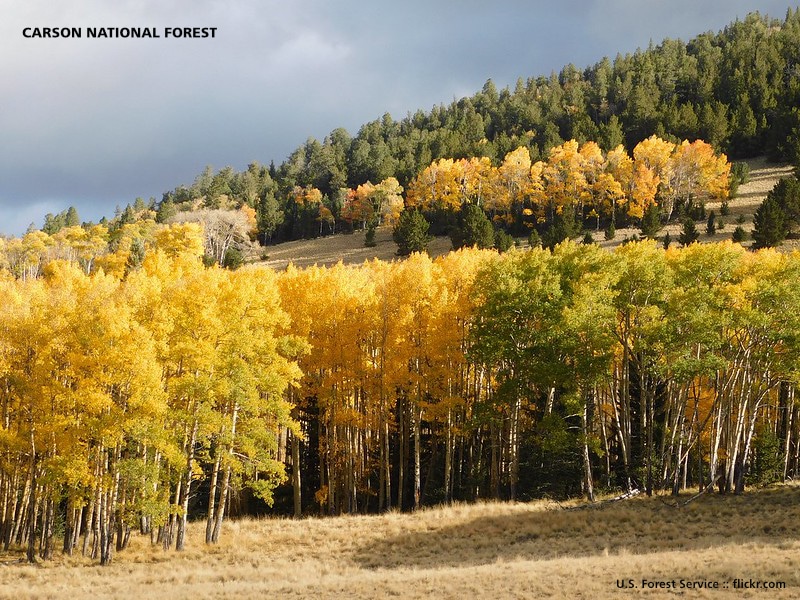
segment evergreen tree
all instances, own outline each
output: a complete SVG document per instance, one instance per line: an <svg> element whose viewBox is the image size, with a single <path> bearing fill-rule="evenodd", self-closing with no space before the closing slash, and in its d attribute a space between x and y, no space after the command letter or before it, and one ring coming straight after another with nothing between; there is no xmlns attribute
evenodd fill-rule
<svg viewBox="0 0 800 600"><path fill-rule="evenodd" d="M376 230L374 224L370 224L366 231L365 237L365 241L364 243L365 247L374 247L378 244L375 239Z"/></svg>
<svg viewBox="0 0 800 600"><path fill-rule="evenodd" d="M393 238L398 247L397 254L401 256L406 256L414 252L427 252L427 246L431 239L428 233L430 226L424 216L418 210L405 210L402 213L398 222L393 231Z"/></svg>
<svg viewBox="0 0 800 600"><path fill-rule="evenodd" d="M716 222L716 216L713 210L709 212L706 225L706 234L709 236L713 236L717 229Z"/></svg>
<svg viewBox="0 0 800 600"><path fill-rule="evenodd" d="M144 260L146 253L145 242L140 238L134 238L131 242L129 253L126 263L126 269L128 272L140 268Z"/></svg>
<svg viewBox="0 0 800 600"><path fill-rule="evenodd" d="M686 218L683 224L681 233L678 239L683 246L687 246L695 242L699 239L699 233L697 230L695 222L690 218Z"/></svg>
<svg viewBox="0 0 800 600"><path fill-rule="evenodd" d="M543 235L542 240L545 247L552 249L560 242L577 237L580 233L580 227L570 210L556 216L552 225Z"/></svg>
<svg viewBox="0 0 800 600"><path fill-rule="evenodd" d="M81 223L79 218L77 209L74 206L70 206L67 210L65 216L64 222L66 227L70 227L79 226Z"/></svg>
<svg viewBox="0 0 800 600"><path fill-rule="evenodd" d="M464 204L459 215L458 224L450 232L453 249L465 247L492 248L495 244L495 233L492 225L482 208L474 204Z"/></svg>
<svg viewBox="0 0 800 600"><path fill-rule="evenodd" d="M502 253L507 251L514 246L514 238L504 230L498 229L494 235L494 246L498 251Z"/></svg>
<svg viewBox="0 0 800 600"><path fill-rule="evenodd" d="M278 203L272 190L268 190L264 194L258 201L256 213L256 218L258 231L261 243L266 244L270 241L280 226L284 222L285 216Z"/></svg>
<svg viewBox="0 0 800 600"><path fill-rule="evenodd" d="M757 210L754 216L754 228L753 232L754 248L770 247L778 245L791 233L792 228L800 222L800 182L794 177L779 180Z"/></svg>
<svg viewBox="0 0 800 600"><path fill-rule="evenodd" d="M58 217L53 215L51 212L45 215L44 223L41 230L49 235L53 235L63 227L63 219L60 223Z"/></svg>
<svg viewBox="0 0 800 600"><path fill-rule="evenodd" d="M174 202L171 198L167 197L160 203L157 211L156 212L156 222L161 223L165 223L178 212Z"/></svg>
<svg viewBox="0 0 800 600"><path fill-rule="evenodd" d="M232 270L236 270L244 264L244 256L238 248L231 247L226 250L222 263L222 267Z"/></svg>
<svg viewBox="0 0 800 600"><path fill-rule="evenodd" d="M131 224L135 223L137 219L136 213L129 203L122 212L119 218L117 223L117 227L121 227L122 225Z"/></svg>
<svg viewBox="0 0 800 600"><path fill-rule="evenodd" d="M654 202L645 210L640 223L640 229L643 236L649 238L655 238L658 232L662 227L659 207Z"/></svg>
<svg viewBox="0 0 800 600"><path fill-rule="evenodd" d="M784 209L779 205L778 201L772 194L768 194L767 198L761 203L754 216L754 228L752 233L752 237L754 241L753 247L758 248L773 247L779 245L786 237L788 231L786 215Z"/></svg>
<svg viewBox="0 0 800 600"><path fill-rule="evenodd" d="M737 225L732 235L732 241L737 243L741 243L746 240L748 236L747 233L741 225Z"/></svg>

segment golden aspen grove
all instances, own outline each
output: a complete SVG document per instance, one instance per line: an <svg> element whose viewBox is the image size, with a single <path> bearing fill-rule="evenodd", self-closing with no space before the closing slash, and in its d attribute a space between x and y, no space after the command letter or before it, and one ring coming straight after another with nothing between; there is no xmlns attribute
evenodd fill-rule
<svg viewBox="0 0 800 600"><path fill-rule="evenodd" d="M574 139L551 148L546 160L532 163L527 147L520 147L508 153L498 167L493 167L487 158L433 160L409 185L406 204L427 212L459 210L463 205L473 203L483 207L494 221L509 226L520 223L529 229L540 223L552 224L557 215L570 215L577 220L595 219L613 223L619 214L639 220L650 205L659 205L668 220L677 204L688 212L694 205L701 206L708 200L720 201L727 198L730 167L725 154L716 154L712 146L701 140L672 143L654 135L635 145L632 159L621 144L605 154L595 142L578 143Z"/></svg>
<svg viewBox="0 0 800 600"><path fill-rule="evenodd" d="M143 219L111 230L105 226L67 227L52 235L37 231L0 242L0 535L4 549L23 548L29 561L52 558L58 542L64 553L81 553L108 565L136 534L165 549L185 549L187 520L205 520L205 543L218 543L231 505L241 514L277 503L293 515L374 513L463 500L594 497L598 490L677 494L689 488L739 493L747 486L796 477L800 463L800 428L795 394L800 364L800 255L767 249L755 253L729 242L662 249L653 240L623 244L612 251L566 241L552 248L508 251L462 249L435 259L417 252L405 260L275 271L253 264L233 271L202 262L209 243L201 222L161 225ZM408 204L443 201L445 207L476 201L501 221L514 212L534 219L569 210L606 214L615 205L634 215L653 202L691 202L726 197L727 163L699 142L674 145L650 137L629 155L620 147L605 154L595 145L569 142L552 150L549 160L532 164L523 149L512 152L497 169L479 160L435 162L410 187ZM379 192L394 207L400 192L391 181L353 194L353 213L382 209L367 199Z"/></svg>

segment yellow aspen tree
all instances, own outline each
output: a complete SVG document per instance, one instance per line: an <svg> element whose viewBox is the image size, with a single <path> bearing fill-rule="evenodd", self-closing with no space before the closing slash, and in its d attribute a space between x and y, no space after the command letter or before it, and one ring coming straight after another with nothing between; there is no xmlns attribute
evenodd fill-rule
<svg viewBox="0 0 800 600"><path fill-rule="evenodd" d="M695 201L702 207L707 200L724 200L728 196L730 166L724 154L717 156L712 146L701 140L690 142L684 140L675 150L670 159L670 166L668 170L670 177L669 186L675 199L690 207Z"/></svg>
<svg viewBox="0 0 800 600"><path fill-rule="evenodd" d="M403 195L403 188L395 177L390 177L383 180L376 185L371 196L371 200L376 214L378 225L385 225L393 227L397 222L404 206Z"/></svg>
<svg viewBox="0 0 800 600"><path fill-rule="evenodd" d="M552 222L556 214L560 215L565 212L582 216L584 203L590 198L589 188L584 171L584 160L579 151L579 145L575 140L571 140L551 149L542 176L544 183L544 192L549 204L547 218Z"/></svg>
<svg viewBox="0 0 800 600"><path fill-rule="evenodd" d="M609 207L612 222L616 224L616 217L617 207L624 204L629 201L631 192L634 173L634 162L622 145L617 146L606 154L606 162L604 170L607 173L619 184L622 191L622 198L612 198L613 206Z"/></svg>
<svg viewBox="0 0 800 600"><path fill-rule="evenodd" d="M1 425L0 450L2 454L3 474L9 473L3 481L6 499L3 516L4 526L3 548L7 551L12 543L19 544L26 542L28 562L35 562L35 539L27 540L25 522L38 516L37 475L40 471L40 456L37 451L43 442L38 431L47 407L42 397L41 384L42 370L47 368L47 348L57 342L49 320L46 292L41 280L20 276L19 280L0 278L0 363L2 384L0 391L4 418ZM31 530L29 536L35 538Z"/></svg>
<svg viewBox="0 0 800 600"><path fill-rule="evenodd" d="M621 184L611 173L605 172L601 172L597 177L592 186L593 208L594 215L597 220L597 226L599 229L599 221L601 217L609 217L613 223L615 219L616 207L622 203L625 197L625 193Z"/></svg>
<svg viewBox="0 0 800 600"><path fill-rule="evenodd" d="M41 231L37 230L26 233L18 243L9 243L8 255L11 271L19 278L26 279L38 277L41 273L43 266L47 263L53 243L51 236Z"/></svg>
<svg viewBox="0 0 800 600"><path fill-rule="evenodd" d="M342 219L350 223L355 224L360 223L362 228L365 228L369 222L373 220L375 213L371 197L376 187L369 181L364 184L360 185L354 190L349 190L342 210Z"/></svg>
<svg viewBox="0 0 800 600"><path fill-rule="evenodd" d="M198 259L204 255L204 236L202 223L188 222L162 226L156 231L154 237L154 248L169 257L183 256Z"/></svg>
<svg viewBox="0 0 800 600"><path fill-rule="evenodd" d="M427 254L414 253L406 260L397 264L395 284L397 290L402 290L404 307L400 320L403 325L404 335L401 345L401 356L407 357L407 371L403 388L404 403L408 407L404 412L408 419L408 427L402 441L407 442L410 435L413 439L413 508L418 508L420 504L421 484L421 423L430 400L428 387L433 381L433 370L438 361L434 317L437 313L440 297L432 261ZM401 463L409 456L403 453Z"/></svg>
<svg viewBox="0 0 800 600"><path fill-rule="evenodd" d="M161 358L164 384L175 420L171 428L182 451L183 461L174 490L174 505L179 508L171 515L164 541L167 548L174 540L177 551L185 548L185 530L188 517L188 506L193 484L203 475L195 452L202 441L215 430L214 402L222 391L220 382L215 373L219 343L225 331L220 314L226 309L218 300L216 292L223 284L223 275L220 269L205 269L197 262L193 267L185 266L179 277L167 282L162 288L162 298L170 325L163 346L164 354Z"/></svg>
<svg viewBox="0 0 800 600"><path fill-rule="evenodd" d="M636 219L641 219L647 208L656 202L656 195L658 191L660 180L659 176L649 167L643 162L637 162L634 167L633 174L630 184L627 206L627 212L628 216Z"/></svg>
<svg viewBox="0 0 800 600"><path fill-rule="evenodd" d="M445 447L444 470L444 500L451 502L456 482L461 480L461 464L455 461L457 445L463 445L471 430L469 424L475 410L475 402L480 394L481 386L476 384L479 367L468 359L470 340L470 323L475 310L475 298L473 288L478 272L490 262L498 260L499 255L494 251L464 248L435 259L440 285L441 308L436 315L437 340L439 345L440 379L438 385L439 401L429 407L430 419L439 425L441 440ZM518 447L520 430L513 428L511 443Z"/></svg>
<svg viewBox="0 0 800 600"><path fill-rule="evenodd" d="M396 419L392 419L392 409L395 404L398 389L405 381L404 377L407 367L401 353L405 331L400 317L404 309L403 294L398 293L395 278L396 264L377 260L363 265L372 284L372 300L365 316L369 320L368 333L366 338L369 373L367 388L373 412L372 421L378 447L378 511L387 510L392 507L392 475L391 436L397 429Z"/></svg>
<svg viewBox="0 0 800 600"><path fill-rule="evenodd" d="M297 206L308 206L310 205L315 206L322 202L322 194L320 190L312 186L295 186L291 192L291 196Z"/></svg>
<svg viewBox="0 0 800 600"><path fill-rule="evenodd" d="M531 184L530 191L530 214L523 208L523 215L526 217L535 217L537 222L544 222L550 205L545 188L545 183L543 175L547 165L542 161L537 161L531 166L530 173L530 180ZM530 223L531 228L534 225Z"/></svg>
<svg viewBox="0 0 800 600"><path fill-rule="evenodd" d="M459 182L462 205L466 203L473 203L479 206L483 206L485 202L491 195L492 186L491 183L496 175L496 170L492 165L489 157L470 157L472 158L458 160L460 169L459 176Z"/></svg>
<svg viewBox="0 0 800 600"><path fill-rule="evenodd" d="M461 198L458 171L460 171L454 159L440 159L434 161L419 174L408 186L406 201L407 207L417 207L425 211L441 210L446 211L457 211L461 205Z"/></svg>
<svg viewBox="0 0 800 600"><path fill-rule="evenodd" d="M295 360L302 350L300 340L286 333L289 329L288 315L281 310L275 273L271 270L256 267L224 272L218 292L223 334L218 343L218 362L214 368L215 376L221 379L221 392L214 402L217 429L211 436L213 451L206 538L207 543L218 543L233 477L246 479L258 496L268 504L272 504L272 489L284 479L283 463L278 460L280 436L285 428L290 428L296 436L300 433L290 417L291 407L284 397L287 386L296 382L301 374Z"/></svg>
<svg viewBox="0 0 800 600"><path fill-rule="evenodd" d="M159 226L152 219L124 224L111 235L108 252L97 257L94 261L94 268L121 279L125 277L131 270L139 267L147 253L154 245L155 233Z"/></svg>
<svg viewBox="0 0 800 600"><path fill-rule="evenodd" d="M675 206L674 190L670 187L671 179L671 158L675 149L675 145L654 135L638 143L633 152L633 158L637 165L641 163L653 175L647 174L647 170L639 169L634 170L634 176L638 173L650 180L658 179L658 189L656 201L659 205L665 218L670 219ZM635 211L638 212L638 208L644 209L643 200L634 201Z"/></svg>
<svg viewBox="0 0 800 600"><path fill-rule="evenodd" d="M510 223L520 216L531 193L531 158L527 147L519 147L506 155L502 163L497 169L493 181L493 191L490 202L487 202L487 206L494 219Z"/></svg>

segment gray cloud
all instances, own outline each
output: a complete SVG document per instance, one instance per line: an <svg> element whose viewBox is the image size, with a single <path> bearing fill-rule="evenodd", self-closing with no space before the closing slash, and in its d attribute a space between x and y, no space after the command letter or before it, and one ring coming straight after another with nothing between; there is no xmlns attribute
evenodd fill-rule
<svg viewBox="0 0 800 600"><path fill-rule="evenodd" d="M396 118L477 91L489 77L502 87L521 77L546 75L570 62L581 67L666 37L686 39L702 31L717 30L754 9L782 18L787 6L778 2L725 0L654 2L627 0L545 3L518 0L496 3L473 0L411 0L406 2L302 1L133 0L111 3L94 0L64 0L60 2L0 0L0 233L20 234L32 220L40 225L44 214L76 205L83 219L97 219L139 196L160 198L161 192L191 180L208 164L241 168L252 160L280 162L309 135L320 138L340 125L355 133L360 124L390 111ZM24 39L21 32L24 26L155 26L217 26L216 40Z"/></svg>

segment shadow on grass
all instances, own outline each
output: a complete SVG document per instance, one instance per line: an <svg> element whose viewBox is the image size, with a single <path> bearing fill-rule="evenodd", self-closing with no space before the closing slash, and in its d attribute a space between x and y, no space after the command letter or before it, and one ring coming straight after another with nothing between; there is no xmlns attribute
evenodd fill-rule
<svg viewBox="0 0 800 600"><path fill-rule="evenodd" d="M376 540L359 548L353 558L364 569L436 568L476 566L521 559L549 560L565 557L587 557L608 554L643 554L654 552L698 550L734 544L759 543L775 545L800 539L800 487L783 486L739 496L706 495L679 509L665 504L670 498L640 498L583 509L521 510L515 514L478 516L438 528L429 526L426 531L411 531Z"/></svg>

